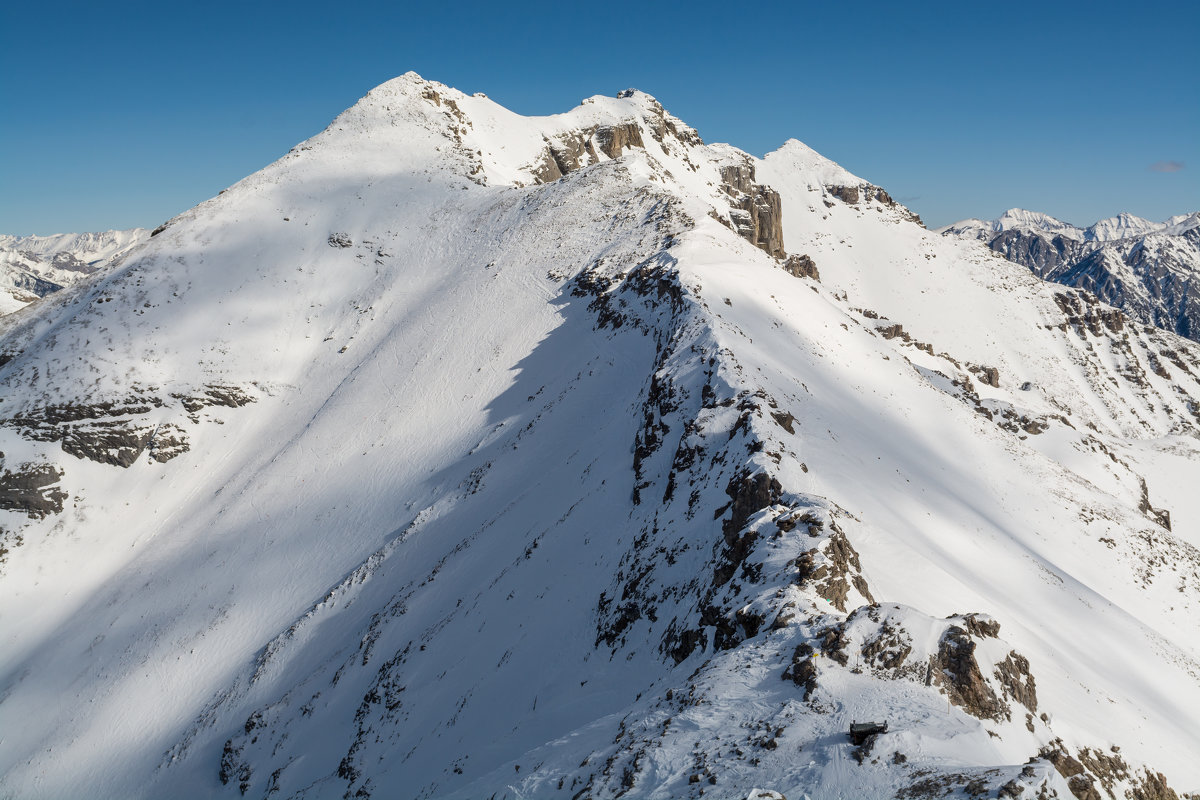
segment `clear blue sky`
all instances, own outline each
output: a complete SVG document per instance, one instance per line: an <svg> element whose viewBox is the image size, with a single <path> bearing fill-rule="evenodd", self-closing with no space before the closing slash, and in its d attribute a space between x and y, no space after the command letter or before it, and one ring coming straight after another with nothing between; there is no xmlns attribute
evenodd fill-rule
<svg viewBox="0 0 1200 800"><path fill-rule="evenodd" d="M1041 210L1071 222L1088 223L1124 210L1153 219L1200 209L1200 2L843 2L541 3L174 2L38 3L8 0L0 19L0 232L27 234L156 225L272 161L318 130L376 84L409 70L469 92L481 91L521 114L546 114L569 109L584 97L634 87L650 92L710 141L727 141L759 156L794 136L903 200L934 226L970 216L993 217L1012 205Z"/></svg>

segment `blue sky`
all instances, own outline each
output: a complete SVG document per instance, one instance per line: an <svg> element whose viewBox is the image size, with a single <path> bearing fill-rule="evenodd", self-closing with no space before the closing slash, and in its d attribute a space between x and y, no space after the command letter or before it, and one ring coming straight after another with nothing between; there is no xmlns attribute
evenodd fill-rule
<svg viewBox="0 0 1200 800"><path fill-rule="evenodd" d="M1155 219L1200 209L1200 4L1193 2L948 3L803 2L781 3L329 3L183 2L35 3L12 1L0 10L0 232L27 234L156 225L279 157L297 142L315 133L372 87L410 69L468 92L481 91L521 114L544 114L567 110L591 94L612 94L631 86L650 92L710 141L727 141L760 156L793 136L892 193L936 226L969 216L993 217L1016 205L1084 224L1124 211Z"/></svg>

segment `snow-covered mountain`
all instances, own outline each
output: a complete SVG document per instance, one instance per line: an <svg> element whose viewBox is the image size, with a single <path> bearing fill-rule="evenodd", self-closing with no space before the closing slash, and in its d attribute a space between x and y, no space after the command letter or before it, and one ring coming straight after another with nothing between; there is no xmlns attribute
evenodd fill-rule
<svg viewBox="0 0 1200 800"><path fill-rule="evenodd" d="M1073 238L1082 239L1084 234L1082 229L1042 213L1013 207L994 220L967 219L939 229L938 233L948 233L964 238L973 238L989 242L996 234L1009 230L1037 231L1052 234L1060 233Z"/></svg>
<svg viewBox="0 0 1200 800"><path fill-rule="evenodd" d="M139 229L45 236L30 236L0 235L0 315L9 314L26 306L37 299L81 280L87 276L117 261L151 236L149 230Z"/></svg>
<svg viewBox="0 0 1200 800"><path fill-rule="evenodd" d="M0 795L17 797L578 798L1049 796L1166 798L1200 790L1200 630L1200 348L962 241L931 233L883 191L792 140L762 159L712 144L642 92L592 98L566 114L530 119L410 73L379 87L282 159L179 217L121 264L0 324L0 505L4 510L0 591ZM856 744L846 734L865 721L888 723Z"/></svg>
<svg viewBox="0 0 1200 800"><path fill-rule="evenodd" d="M1013 209L993 221L966 220L938 230L944 235L982 241L995 252L1030 269L1044 279L1085 290L1144 324L1151 324L1200 341L1200 212L1175 217L1158 224L1125 213L1080 229L1040 213Z"/></svg>
<svg viewBox="0 0 1200 800"><path fill-rule="evenodd" d="M1050 236L1057 234L1081 242L1101 243L1143 236L1154 233L1177 235L1200 226L1200 212L1175 216L1162 223L1156 223L1125 213L1099 221L1084 229L1057 219L1041 212L1012 208L993 220L967 219L938 229L939 233L990 242L999 234L1013 230Z"/></svg>

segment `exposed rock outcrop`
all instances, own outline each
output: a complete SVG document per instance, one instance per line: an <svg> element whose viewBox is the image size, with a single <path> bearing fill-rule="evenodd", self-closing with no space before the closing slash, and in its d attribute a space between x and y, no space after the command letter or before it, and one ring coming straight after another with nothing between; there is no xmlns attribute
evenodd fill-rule
<svg viewBox="0 0 1200 800"><path fill-rule="evenodd" d="M1082 339L1085 335L1085 331L1096 337L1105 336L1105 330L1111 333L1118 333L1125 328L1125 317L1120 311L1100 304L1095 296L1085 291L1058 292L1053 296L1057 304L1067 318L1067 322Z"/></svg>
<svg viewBox="0 0 1200 800"><path fill-rule="evenodd" d="M952 625L943 634L934 661L934 682L942 687L951 702L970 714L981 719L1003 720L1007 718L1008 708L997 696L984 678L975 655L976 643L964 628Z"/></svg>
<svg viewBox="0 0 1200 800"><path fill-rule="evenodd" d="M238 408L254 402L254 398L239 387L225 384L210 384L191 394L174 393L171 396L179 401L186 411L193 414L206 407L218 406L232 408Z"/></svg>
<svg viewBox="0 0 1200 800"><path fill-rule="evenodd" d="M154 425L144 421L144 415L163 404L157 397L134 396L121 401L104 401L93 403L72 403L44 406L0 420L0 424L17 429L26 438L43 442L59 441L64 452L77 457L122 467L129 467L145 449L154 432Z"/></svg>
<svg viewBox="0 0 1200 800"><path fill-rule="evenodd" d="M591 127L545 139L546 147L542 154L541 160L529 167L537 183L549 183L600 160L598 152L611 159L619 158L628 148L645 148L641 129L636 121L631 120L620 124ZM664 131L666 131L666 121L659 119Z"/></svg>
<svg viewBox="0 0 1200 800"><path fill-rule="evenodd" d="M828 537L822 540L819 546L808 550L795 559L796 576L795 581L798 586L803 587L811 583L819 596L840 611L847 611L847 601L852 587L869 602L874 603L868 584L862 576L859 555L836 522L830 519ZM824 530L824 523L814 519L805 519L811 534Z"/></svg>
<svg viewBox="0 0 1200 800"><path fill-rule="evenodd" d="M876 200L881 206L898 210L905 219L924 226L919 216L898 203L883 188L867 183L853 186L845 185L828 185L824 188L829 194L847 204L856 206L861 202L865 204ZM832 206L832 202L826 201L826 206Z"/></svg>
<svg viewBox="0 0 1200 800"><path fill-rule="evenodd" d="M853 205L858 204L860 197L859 187L851 186L829 186L828 189L830 194L848 204Z"/></svg>
<svg viewBox="0 0 1200 800"><path fill-rule="evenodd" d="M59 442L63 451L78 458L126 468L135 463L140 456L148 451L151 459L162 463L190 449L186 433L179 425L168 422L159 424L150 413L166 406L167 401L148 390L119 400L107 400L88 403L74 402L36 407L0 419L0 425L17 430L24 437L39 442ZM200 422L199 411L208 407L238 408L254 401L253 397L239 387L223 384L209 384L189 393L172 393L169 398L177 401L193 422Z"/></svg>
<svg viewBox="0 0 1200 800"><path fill-rule="evenodd" d="M784 679L790 680L798 686L804 689L804 699L809 700L817 687L817 669L812 659L814 648L807 643L802 643L795 648L791 663L785 670L783 674Z"/></svg>
<svg viewBox="0 0 1200 800"><path fill-rule="evenodd" d="M556 157L554 147L548 142L547 147L542 155L542 160L529 168L534 177L536 183L540 184L549 183L559 179L564 176L563 166Z"/></svg>
<svg viewBox="0 0 1200 800"><path fill-rule="evenodd" d="M999 372L998 368L990 366L976 365L968 365L968 371L978 376L981 382L994 388L999 388L1000 385Z"/></svg>
<svg viewBox="0 0 1200 800"><path fill-rule="evenodd" d="M1170 510L1156 508L1151 505L1149 498L1149 488L1144 478L1140 478L1140 482L1141 496L1139 504L1139 510L1158 525L1168 531L1172 530Z"/></svg>
<svg viewBox="0 0 1200 800"><path fill-rule="evenodd" d="M164 463L188 451L190 447L187 435L181 427L172 423L164 423L155 430L147 445L149 458L157 463Z"/></svg>
<svg viewBox="0 0 1200 800"><path fill-rule="evenodd" d="M748 161L740 163L725 165L720 168L720 173L723 190L731 196L736 197L742 194L747 194L753 191L755 172L754 165Z"/></svg>
<svg viewBox="0 0 1200 800"><path fill-rule="evenodd" d="M634 122L630 121L625 123L597 128L594 135L600 150L610 158L619 158L626 148L633 147L644 148L644 144L639 126Z"/></svg>
<svg viewBox="0 0 1200 800"><path fill-rule="evenodd" d="M776 258L783 258L787 255L784 249L782 226L782 207L780 195L774 189L755 183L755 171L752 163L747 160L741 163L722 166L720 172L724 190L731 198L730 219L736 232L759 248Z"/></svg>
<svg viewBox="0 0 1200 800"><path fill-rule="evenodd" d="M100 463L127 468L133 464L149 445L155 430L154 426L126 420L104 420L74 425L64 431L61 441L63 451L78 458L91 460Z"/></svg>
<svg viewBox="0 0 1200 800"><path fill-rule="evenodd" d="M730 517L722 523L722 528L726 549L714 573L714 586L718 587L729 581L749 553L759 535L754 531L742 531L750 517L759 511L779 501L783 488L774 477L763 471L753 474L744 474L732 480L726 490L732 501L730 508Z"/></svg>
<svg viewBox="0 0 1200 800"><path fill-rule="evenodd" d="M32 517L41 518L52 513L61 513L67 494L58 484L63 474L61 469L49 463L25 463L17 465L11 469L3 469L3 454L0 454L0 509L20 511Z"/></svg>
<svg viewBox="0 0 1200 800"><path fill-rule="evenodd" d="M739 199L737 208L730 213L739 234L773 257L782 258L786 255L783 245L781 198L776 191L764 186L756 186L753 194L745 195Z"/></svg>
<svg viewBox="0 0 1200 800"><path fill-rule="evenodd" d="M1061 739L1055 739L1040 750L1039 756L1049 761L1062 776L1068 780L1068 786L1077 800L1098 800L1115 797L1122 787L1126 787L1123 796L1132 800L1179 800L1180 796L1169 786L1165 776L1148 768L1139 771L1130 767L1119 753L1119 747L1113 746L1108 752L1084 746L1074 757Z"/></svg>
<svg viewBox="0 0 1200 800"><path fill-rule="evenodd" d="M1004 660L996 664L994 671L994 676L1002 687L1006 697L1022 705L1032 713L1036 713L1038 708L1036 688L1036 683L1030 671L1028 659L1013 650Z"/></svg>
<svg viewBox="0 0 1200 800"><path fill-rule="evenodd" d="M788 256L785 260L782 266L785 271L797 277L810 278L819 281L820 277L816 263L808 255L804 254L798 255L794 254Z"/></svg>

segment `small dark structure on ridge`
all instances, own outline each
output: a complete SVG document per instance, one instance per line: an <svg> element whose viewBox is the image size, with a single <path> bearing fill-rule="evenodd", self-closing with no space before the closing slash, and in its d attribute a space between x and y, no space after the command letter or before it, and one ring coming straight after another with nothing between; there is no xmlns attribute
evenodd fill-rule
<svg viewBox="0 0 1200 800"><path fill-rule="evenodd" d="M852 723L850 727L849 736L852 743L856 745L861 745L870 737L882 733L886 733L888 729L888 725L887 721L880 722Z"/></svg>

